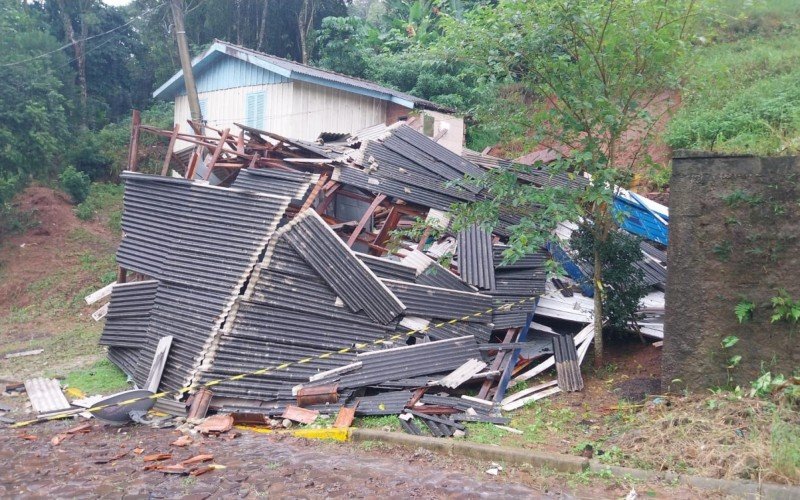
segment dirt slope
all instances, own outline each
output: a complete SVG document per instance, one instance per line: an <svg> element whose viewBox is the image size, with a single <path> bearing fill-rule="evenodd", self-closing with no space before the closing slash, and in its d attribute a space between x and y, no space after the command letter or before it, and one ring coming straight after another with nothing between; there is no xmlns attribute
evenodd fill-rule
<svg viewBox="0 0 800 500"><path fill-rule="evenodd" d="M76 217L72 205L65 194L47 187L31 186L18 196L14 203L19 212L39 222L35 227L21 234L0 235L0 351L7 351L10 344L53 335L81 324L95 323L88 316L95 308L84 305L83 296L114 279L114 253L119 237L109 228L106 217L101 214L96 221L83 222Z"/></svg>

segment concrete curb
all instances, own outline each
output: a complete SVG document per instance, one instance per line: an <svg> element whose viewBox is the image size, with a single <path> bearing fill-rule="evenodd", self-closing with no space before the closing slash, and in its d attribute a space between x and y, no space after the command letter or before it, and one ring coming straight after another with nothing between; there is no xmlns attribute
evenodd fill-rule
<svg viewBox="0 0 800 500"><path fill-rule="evenodd" d="M543 467L566 473L578 473L586 471L609 473L618 478L631 478L648 481L675 482L704 490L715 491L742 498L788 500L800 498L800 487L757 482L716 479L666 472L658 472L603 464L598 461L575 456L526 450L517 448L485 445L452 439L437 438L369 429L350 428L350 440L355 442L378 441L412 447L418 447L446 454L518 465L525 464Z"/></svg>
<svg viewBox="0 0 800 500"><path fill-rule="evenodd" d="M369 429L352 428L350 432L350 439L357 442L370 441L380 441L395 444L423 448L452 455L502 462L506 464L526 464L553 469L560 472L573 473L579 473L589 469L589 461L585 458L573 456L531 451L517 448L484 445L451 439L417 436L395 432L387 432Z"/></svg>
<svg viewBox="0 0 800 500"><path fill-rule="evenodd" d="M675 482L704 490L715 491L742 498L788 500L800 498L800 487L768 483L761 483L739 480L730 480L710 478L680 474L672 472L660 472L603 464L597 460L589 460L589 470L596 472L609 472L616 477L630 477L641 480L654 481Z"/></svg>

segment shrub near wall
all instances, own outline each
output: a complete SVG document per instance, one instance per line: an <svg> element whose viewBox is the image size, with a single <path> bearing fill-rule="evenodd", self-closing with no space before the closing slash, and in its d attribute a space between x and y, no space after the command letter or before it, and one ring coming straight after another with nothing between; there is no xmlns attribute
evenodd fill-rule
<svg viewBox="0 0 800 500"><path fill-rule="evenodd" d="M678 152L674 158L670 197L670 236L663 371L664 386L699 388L730 385L750 386L750 382L766 371L790 375L800 368L800 323L793 321L791 312L779 316L781 300L800 301L800 157L775 157L715 156ZM739 340L731 345L732 336Z"/></svg>

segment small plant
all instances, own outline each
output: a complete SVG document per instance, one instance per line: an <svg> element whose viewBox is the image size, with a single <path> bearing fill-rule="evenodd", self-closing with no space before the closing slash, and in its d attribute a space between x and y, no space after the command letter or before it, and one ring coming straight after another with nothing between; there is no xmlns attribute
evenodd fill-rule
<svg viewBox="0 0 800 500"><path fill-rule="evenodd" d="M73 203L78 204L82 203L89 195L91 183L89 176L82 172L77 171L73 166L69 166L60 174L59 179L64 190L72 199Z"/></svg>
<svg viewBox="0 0 800 500"><path fill-rule="evenodd" d="M723 201L731 208L735 208L745 203L751 206L755 206L759 204L763 201L761 197L762 196L750 194L741 189L736 189L736 190L727 195L722 197Z"/></svg>
<svg viewBox="0 0 800 500"><path fill-rule="evenodd" d="M724 241L716 244L711 250L720 261L727 262L730 258L732 251L732 244L728 241Z"/></svg>
<svg viewBox="0 0 800 500"><path fill-rule="evenodd" d="M800 320L800 300L794 300L785 289L780 289L777 296L771 298L771 300L773 311L771 318L771 322L774 323L780 321L784 321L794 325Z"/></svg>
<svg viewBox="0 0 800 500"><path fill-rule="evenodd" d="M740 363L742 359L742 355L732 355L727 359L725 367L727 372L728 386L733 386L733 381L732 372ZM729 335L722 339L721 344L724 351L730 349L739 342L739 338L733 335Z"/></svg>
<svg viewBox="0 0 800 500"><path fill-rule="evenodd" d="M721 343L723 348L727 349L732 347L737 344L740 339L738 337L731 335L724 337Z"/></svg>
<svg viewBox="0 0 800 500"><path fill-rule="evenodd" d="M736 306L734 309L734 312L740 324L752 319L754 311L756 307L754 303L743 298Z"/></svg>

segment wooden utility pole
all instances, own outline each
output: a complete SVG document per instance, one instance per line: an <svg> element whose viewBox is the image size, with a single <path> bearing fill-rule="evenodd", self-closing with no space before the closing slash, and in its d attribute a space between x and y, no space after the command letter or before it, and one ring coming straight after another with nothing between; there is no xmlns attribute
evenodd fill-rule
<svg viewBox="0 0 800 500"><path fill-rule="evenodd" d="M178 49L180 58L192 121L197 133L203 134L203 119L193 73L185 29L184 20L185 7L184 0L171 0L171 5Z"/></svg>

